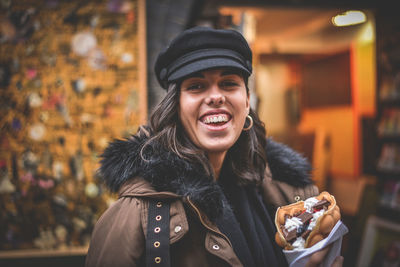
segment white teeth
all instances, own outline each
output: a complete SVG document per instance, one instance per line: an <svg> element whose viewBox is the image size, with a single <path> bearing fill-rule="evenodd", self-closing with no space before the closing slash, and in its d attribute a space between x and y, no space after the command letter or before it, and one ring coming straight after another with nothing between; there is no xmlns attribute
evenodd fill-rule
<svg viewBox="0 0 400 267"><path fill-rule="evenodd" d="M228 121L228 117L225 115L217 115L219 116L207 117L202 121L207 124L214 123L222 122L226 122Z"/></svg>

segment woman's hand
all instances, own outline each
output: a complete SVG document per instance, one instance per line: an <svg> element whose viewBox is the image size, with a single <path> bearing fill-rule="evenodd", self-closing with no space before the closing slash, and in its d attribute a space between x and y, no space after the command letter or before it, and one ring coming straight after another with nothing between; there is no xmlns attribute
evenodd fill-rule
<svg viewBox="0 0 400 267"><path fill-rule="evenodd" d="M306 267L316 267L320 265L323 261L330 249L332 245L330 245L325 248L312 254L308 262L307 263ZM343 256L338 256L334 261L331 266L332 267L342 267L343 265L343 260L344 260Z"/></svg>

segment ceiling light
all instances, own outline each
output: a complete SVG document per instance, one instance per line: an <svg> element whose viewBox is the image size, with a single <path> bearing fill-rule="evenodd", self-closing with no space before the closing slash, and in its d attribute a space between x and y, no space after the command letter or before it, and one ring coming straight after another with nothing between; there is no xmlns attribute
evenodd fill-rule
<svg viewBox="0 0 400 267"><path fill-rule="evenodd" d="M332 18L332 23L336 26L346 26L358 24L363 23L366 21L366 15L362 11L358 11L350 10L352 11L347 11L341 14L337 15Z"/></svg>

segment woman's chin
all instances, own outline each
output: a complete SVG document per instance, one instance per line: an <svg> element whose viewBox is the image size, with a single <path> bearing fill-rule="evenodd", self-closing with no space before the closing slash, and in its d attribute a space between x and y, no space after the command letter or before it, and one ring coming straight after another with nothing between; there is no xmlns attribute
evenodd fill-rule
<svg viewBox="0 0 400 267"><path fill-rule="evenodd" d="M213 140L214 142L211 142L203 143L202 148L208 153L223 153L227 151L233 146L234 142L229 142L228 140L224 139L223 142L216 142Z"/></svg>

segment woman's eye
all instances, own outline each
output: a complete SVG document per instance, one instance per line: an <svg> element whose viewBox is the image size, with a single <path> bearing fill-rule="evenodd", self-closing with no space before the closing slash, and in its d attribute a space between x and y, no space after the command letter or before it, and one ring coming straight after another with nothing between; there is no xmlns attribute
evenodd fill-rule
<svg viewBox="0 0 400 267"><path fill-rule="evenodd" d="M194 90L198 90L203 88L202 84L199 84L195 83L197 84L192 84L188 86L187 86L186 90L190 90L188 91Z"/></svg>
<svg viewBox="0 0 400 267"><path fill-rule="evenodd" d="M224 87L233 87L238 86L238 83L234 81L224 81L220 84Z"/></svg>

